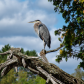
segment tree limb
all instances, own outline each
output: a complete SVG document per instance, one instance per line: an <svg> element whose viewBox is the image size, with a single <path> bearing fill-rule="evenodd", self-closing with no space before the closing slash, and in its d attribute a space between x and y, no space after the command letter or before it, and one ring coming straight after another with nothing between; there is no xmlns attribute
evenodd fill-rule
<svg viewBox="0 0 84 84"><path fill-rule="evenodd" d="M34 73L39 74L39 71L36 70L30 67L27 68L32 71Z"/></svg>
<svg viewBox="0 0 84 84"><path fill-rule="evenodd" d="M13 57L11 58L5 62L1 64L0 65L1 75L2 77L6 75L12 68L18 66L22 66L29 69L33 72L35 72L40 76L46 80L48 80L45 82L51 82L53 84L64 84L62 83L67 84L84 84L84 81L80 79L74 77L65 72L55 65L50 63L45 62L40 59L38 58L40 57L36 57L32 56L34 57L30 56L32 57L23 54L19 51L21 50L15 48L15 51L14 49L14 48L9 51L11 52ZM42 56L46 55L44 54L46 53L42 54ZM61 48L60 46L58 49Z"/></svg>
<svg viewBox="0 0 84 84"><path fill-rule="evenodd" d="M57 51L65 45L63 45L53 50L45 51L46 55L48 53Z"/></svg>
<svg viewBox="0 0 84 84"><path fill-rule="evenodd" d="M54 84L59 84L57 83L63 84L63 83L59 81L55 78L52 76L50 76L52 75L48 73L40 67L37 67L38 70L46 76L48 80L49 80ZM55 80L54 81L54 79L55 79Z"/></svg>
<svg viewBox="0 0 84 84"><path fill-rule="evenodd" d="M11 64L16 63L19 61L16 59L9 59L11 60L7 60L6 62L0 64L0 71L5 67Z"/></svg>

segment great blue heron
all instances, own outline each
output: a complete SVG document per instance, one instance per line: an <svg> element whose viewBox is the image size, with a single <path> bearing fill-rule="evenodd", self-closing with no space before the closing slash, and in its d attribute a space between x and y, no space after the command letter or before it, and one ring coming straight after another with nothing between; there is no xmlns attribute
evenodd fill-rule
<svg viewBox="0 0 84 84"><path fill-rule="evenodd" d="M49 32L46 26L45 27L45 23L44 25L40 20L34 20L36 21L32 21L28 23L36 23L34 25L34 29L38 36L43 40L44 44L44 51L45 49L46 43L49 48L50 48L51 41L51 37Z"/></svg>

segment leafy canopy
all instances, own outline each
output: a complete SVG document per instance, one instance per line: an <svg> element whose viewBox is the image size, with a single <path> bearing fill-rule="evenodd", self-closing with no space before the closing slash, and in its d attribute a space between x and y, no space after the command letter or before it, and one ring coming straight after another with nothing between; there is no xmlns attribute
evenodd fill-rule
<svg viewBox="0 0 84 84"><path fill-rule="evenodd" d="M62 31L62 36L57 40L62 41L61 39L63 39L63 41L60 45L60 46L63 45L64 45L63 49L60 50L61 54L60 52L60 55L58 55L56 61L59 62L63 59L61 58L65 58L66 60L67 61L69 57L73 57L72 56L77 58L78 60L79 58L83 61L79 64L81 65L79 66L84 68L84 0L47 0L49 1L53 1L53 5L56 7L54 9L56 13L57 12L61 13L63 18L65 19L65 23L69 24L66 26L67 25L63 25L62 29L59 29L55 31L55 35L60 35Z"/></svg>

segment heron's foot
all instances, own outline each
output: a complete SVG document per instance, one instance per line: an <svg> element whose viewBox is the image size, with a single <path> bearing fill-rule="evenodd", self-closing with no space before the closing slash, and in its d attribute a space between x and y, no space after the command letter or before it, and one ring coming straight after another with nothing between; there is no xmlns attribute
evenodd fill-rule
<svg viewBox="0 0 84 84"><path fill-rule="evenodd" d="M46 50L44 49L42 49L43 53L46 54Z"/></svg>
<svg viewBox="0 0 84 84"><path fill-rule="evenodd" d="M46 54L46 50L42 49L40 53L41 56Z"/></svg>

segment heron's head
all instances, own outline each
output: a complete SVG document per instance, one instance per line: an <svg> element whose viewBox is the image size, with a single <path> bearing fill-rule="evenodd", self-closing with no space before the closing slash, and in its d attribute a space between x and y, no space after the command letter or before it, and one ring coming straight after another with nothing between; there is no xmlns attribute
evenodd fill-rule
<svg viewBox="0 0 84 84"><path fill-rule="evenodd" d="M42 22L40 20L37 20L28 22L29 23L35 23Z"/></svg>

